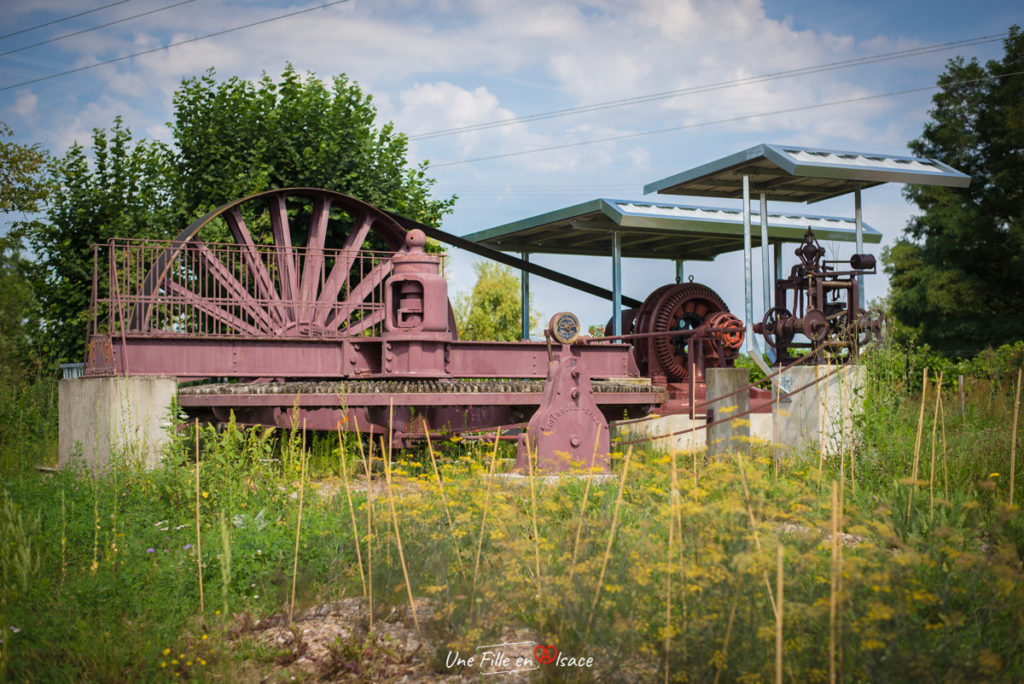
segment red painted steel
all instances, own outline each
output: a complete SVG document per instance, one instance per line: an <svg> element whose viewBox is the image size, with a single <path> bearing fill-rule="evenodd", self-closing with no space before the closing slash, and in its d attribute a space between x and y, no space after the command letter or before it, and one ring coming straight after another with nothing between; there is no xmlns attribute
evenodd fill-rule
<svg viewBox="0 0 1024 684"><path fill-rule="evenodd" d="M222 421L232 409L241 423L292 424L298 411L312 429L353 428L358 420L364 430L381 432L387 424L401 437L425 428L460 431L525 421L542 407L548 417L564 409L557 385L572 383L573 402L584 402L607 433L607 416L635 415L664 400L664 391L648 386L637 391L592 391L590 378L639 378L630 344L604 342L551 348L543 342L471 342L458 340L440 255L427 254L422 230L404 231L392 217L358 200L327 191L299 188L265 192L231 202L200 218L172 241L114 240L96 248L90 337L84 375L164 375L186 380L226 378L277 380L330 379L369 383L401 378L444 379L546 379L546 391L353 392L336 394L257 391L181 394L178 402L189 411ZM574 440L558 422L540 442L543 467L559 468L546 446ZM570 366L576 374L566 381L555 369ZM267 235L254 236L249 225L268 226ZM384 250L366 250L367 241L386 246ZM106 275L98 267L101 256L108 266ZM228 235L234 244L216 243Z"/></svg>

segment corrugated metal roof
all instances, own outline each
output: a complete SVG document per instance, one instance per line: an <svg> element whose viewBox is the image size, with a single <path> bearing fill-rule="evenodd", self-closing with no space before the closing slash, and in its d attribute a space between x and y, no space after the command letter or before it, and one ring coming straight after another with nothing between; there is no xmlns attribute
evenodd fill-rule
<svg viewBox="0 0 1024 684"><path fill-rule="evenodd" d="M720 254L743 249L743 214L741 210L690 206L671 203L636 200L620 200L601 198L466 235L467 239L507 252L549 253L608 256L612 253L612 231L619 232L623 257L698 260L711 260ZM827 241L855 242L855 224L853 219L828 217L789 212L781 213L768 212L769 244L799 242L809 226L819 239ZM882 233L864 224L864 240L868 243L880 243ZM754 246L760 246L759 214L751 217Z"/></svg>
<svg viewBox="0 0 1024 684"><path fill-rule="evenodd" d="M966 187L971 180L968 176L936 160L892 155L841 151L786 145L761 144L737 153L648 184L644 188L645 193L652 193L733 198L742 198L742 177L749 176L752 194L764 191L771 200L814 202L889 182L958 187Z"/></svg>

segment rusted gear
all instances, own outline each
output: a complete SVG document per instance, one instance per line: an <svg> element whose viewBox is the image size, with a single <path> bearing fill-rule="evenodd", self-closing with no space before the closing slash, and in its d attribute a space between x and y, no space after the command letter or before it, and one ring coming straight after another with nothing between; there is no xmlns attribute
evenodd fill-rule
<svg viewBox="0 0 1024 684"><path fill-rule="evenodd" d="M726 349L737 352L741 347L744 339L743 324L737 317L727 311L719 311L707 317L705 324L711 329L717 339L723 343Z"/></svg>
<svg viewBox="0 0 1024 684"><path fill-rule="evenodd" d="M637 320L638 332L658 332L695 329L703 325L712 314L729 311L724 302L710 287L695 283L682 283L665 286L655 291L645 303ZM663 336L652 338L652 345L654 353L669 381L682 381L689 377L689 340L683 337L675 338ZM705 358L716 356L714 344L707 340L704 350ZM641 320L645 310L650 310L649 318ZM655 303L648 309L648 304L656 297Z"/></svg>

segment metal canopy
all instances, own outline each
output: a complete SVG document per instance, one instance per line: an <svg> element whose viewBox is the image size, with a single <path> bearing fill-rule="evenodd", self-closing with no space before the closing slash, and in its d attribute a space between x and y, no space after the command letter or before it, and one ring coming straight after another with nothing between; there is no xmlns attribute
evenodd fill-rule
<svg viewBox="0 0 1024 684"><path fill-rule="evenodd" d="M620 237L622 257L711 261L718 255L743 248L744 219L742 210L689 206L663 202L606 199L601 198L467 235L466 239L505 252L538 253L608 256L613 254L613 234ZM855 219L826 217L787 212L768 214L768 243L800 242L809 226L820 240L854 242L856 235ZM864 240L876 244L881 241L881 232L864 225ZM760 236L756 236L755 244L760 245Z"/></svg>
<svg viewBox="0 0 1024 684"><path fill-rule="evenodd" d="M787 145L761 144L644 186L644 194L653 193L742 199L742 177L748 176L751 192L768 194L774 200L801 202L815 202L888 182L965 187L971 182L968 176L936 160L911 157L830 150Z"/></svg>

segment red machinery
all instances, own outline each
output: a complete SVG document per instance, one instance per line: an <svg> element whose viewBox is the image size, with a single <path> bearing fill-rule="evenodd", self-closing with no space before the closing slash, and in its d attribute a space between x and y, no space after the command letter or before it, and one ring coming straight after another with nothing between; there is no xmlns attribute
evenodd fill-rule
<svg viewBox="0 0 1024 684"><path fill-rule="evenodd" d="M842 362L856 357L861 347L882 336L883 318L880 312L860 309L858 275L875 274L876 260L871 254L854 254L848 262L824 260L825 251L809 228L803 241L794 251L800 262L793 266L790 276L776 280L775 306L767 311L762 321L754 326L754 331L764 336L767 345L775 350L778 364L786 365L795 361L794 351L807 350L812 354L814 363L823 363L826 355L836 361ZM837 269L833 264L849 264L850 270ZM802 334L808 342L795 341L796 334Z"/></svg>
<svg viewBox="0 0 1024 684"><path fill-rule="evenodd" d="M99 252L94 261L93 306L84 375L156 375L177 377L182 384L177 402L193 415L224 421L232 410L239 422L333 430L337 426L404 439L431 430L452 433L531 421L525 436L520 436L520 464L534 448L546 470L563 470L574 464L606 466L609 447L607 419L642 415L665 400L665 391L641 376L629 344L578 342L578 323L572 315L558 315L545 342L482 342L458 340L440 255L426 253L423 231L403 229L391 216L353 198L325 190L299 188L264 192L226 204L194 222L171 242L111 240L106 246L106 295L101 297ZM248 225L265 225L269 239L260 242Z"/></svg>

